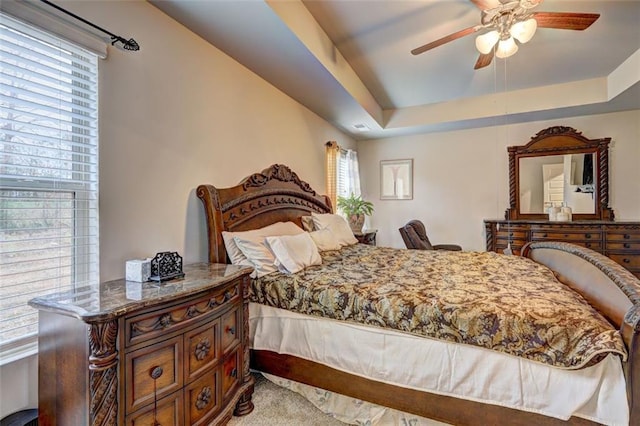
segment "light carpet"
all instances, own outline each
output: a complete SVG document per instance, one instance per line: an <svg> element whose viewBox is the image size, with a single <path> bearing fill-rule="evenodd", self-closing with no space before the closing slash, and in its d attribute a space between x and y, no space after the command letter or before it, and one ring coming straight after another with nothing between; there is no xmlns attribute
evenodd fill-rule
<svg viewBox="0 0 640 426"><path fill-rule="evenodd" d="M345 426L345 423L339 421L322 412L299 394L281 387L269 381L260 374L253 373L256 382L252 400L254 404L254 409L250 414L240 417L233 417L227 426Z"/></svg>

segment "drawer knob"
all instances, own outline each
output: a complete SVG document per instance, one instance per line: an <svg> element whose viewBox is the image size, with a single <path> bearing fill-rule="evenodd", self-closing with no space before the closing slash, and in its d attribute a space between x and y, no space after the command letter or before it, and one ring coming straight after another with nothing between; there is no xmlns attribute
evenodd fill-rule
<svg viewBox="0 0 640 426"><path fill-rule="evenodd" d="M200 411L204 409L210 403L212 394L211 389L210 387L206 386L200 391L200 392L197 397L196 404L196 408Z"/></svg>
<svg viewBox="0 0 640 426"><path fill-rule="evenodd" d="M544 237L546 238L548 236L547 233L544 233L543 236Z"/></svg>
<svg viewBox="0 0 640 426"><path fill-rule="evenodd" d="M623 236L624 239L629 239L631 238L630 234L624 234L624 238Z"/></svg>
<svg viewBox="0 0 640 426"><path fill-rule="evenodd" d="M230 377L232 377L236 378L237 376L237 370L238 369L234 368L230 371Z"/></svg>
<svg viewBox="0 0 640 426"><path fill-rule="evenodd" d="M229 326L228 325L225 329L226 332L233 335L235 334L235 327Z"/></svg>
<svg viewBox="0 0 640 426"><path fill-rule="evenodd" d="M623 244L624 248L629 248L632 246L628 243L625 243Z"/></svg>
<svg viewBox="0 0 640 426"><path fill-rule="evenodd" d="M154 380L156 380L163 374L163 370L162 367L158 366L151 368L149 372L150 377Z"/></svg>
<svg viewBox="0 0 640 426"><path fill-rule="evenodd" d="M591 234L587 234L586 233L585 238L590 239L591 238Z"/></svg>
<svg viewBox="0 0 640 426"><path fill-rule="evenodd" d="M211 348L211 344L208 338L205 338L196 345L194 353L196 358L198 361L202 361L209 353Z"/></svg>
<svg viewBox="0 0 640 426"><path fill-rule="evenodd" d="M630 259L626 258L622 260L624 261L623 262L626 264L630 263L631 262Z"/></svg>
<svg viewBox="0 0 640 426"><path fill-rule="evenodd" d="M591 243L587 243L584 245L588 248L591 248L592 244Z"/></svg>

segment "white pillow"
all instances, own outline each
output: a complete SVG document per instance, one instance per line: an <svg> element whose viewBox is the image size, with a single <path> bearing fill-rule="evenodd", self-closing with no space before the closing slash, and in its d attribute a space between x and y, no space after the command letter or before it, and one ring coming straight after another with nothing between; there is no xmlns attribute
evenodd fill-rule
<svg viewBox="0 0 640 426"><path fill-rule="evenodd" d="M259 241L247 239L235 236L233 239L235 243L247 260L254 269L254 271L251 275L252 278L260 277L279 270L275 264L275 256L268 247L264 237Z"/></svg>
<svg viewBox="0 0 640 426"><path fill-rule="evenodd" d="M289 235L293 235L305 232L293 222L278 222L262 228L248 231L231 232L223 230L222 235L228 257L233 265L244 265L253 266L234 241L235 236L248 240L253 241L263 242L266 236Z"/></svg>
<svg viewBox="0 0 640 426"><path fill-rule="evenodd" d="M266 237L266 241L274 254L276 258L275 264L282 273L295 273L300 271L309 266L322 264L322 260L315 244L308 233L291 236Z"/></svg>
<svg viewBox="0 0 640 426"><path fill-rule="evenodd" d="M324 229L329 229L334 235L337 241L343 246L355 244L358 242L346 220L342 216L335 214L316 214L312 212L312 216L315 228L319 230Z"/></svg>
<svg viewBox="0 0 640 426"><path fill-rule="evenodd" d="M319 251L338 250L341 248L341 245L332 232L328 229L323 229L315 231L308 233Z"/></svg>

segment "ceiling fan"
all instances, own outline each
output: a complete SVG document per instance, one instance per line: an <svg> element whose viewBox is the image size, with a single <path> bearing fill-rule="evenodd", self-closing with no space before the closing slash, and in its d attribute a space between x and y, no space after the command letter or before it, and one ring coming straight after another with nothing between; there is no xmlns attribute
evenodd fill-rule
<svg viewBox="0 0 640 426"><path fill-rule="evenodd" d="M537 28L546 28L576 30L584 30L599 18L600 14L563 12L540 12L532 11L544 0L469 0L481 10L481 24L461 30L419 47L411 51L412 55L417 55L449 42L482 30L491 30L480 35L476 39L476 46L480 53L474 69L478 69L488 66L492 61L494 55L500 58L505 58L517 53L518 47L515 40L523 44L529 41L533 36Z"/></svg>

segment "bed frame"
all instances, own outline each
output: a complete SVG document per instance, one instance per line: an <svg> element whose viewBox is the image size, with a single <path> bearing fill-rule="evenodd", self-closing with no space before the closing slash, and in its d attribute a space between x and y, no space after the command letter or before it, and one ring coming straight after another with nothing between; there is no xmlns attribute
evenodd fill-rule
<svg viewBox="0 0 640 426"><path fill-rule="evenodd" d="M251 365L253 369L432 419L453 424L477 424L480 419L483 424L538 425L570 424L585 425L595 423L573 416L566 422L538 414L399 387L349 374L324 365L292 356L268 351L252 350ZM626 381L631 426L640 424L640 353L639 345L640 315L640 281L628 271L607 257L585 248L566 243L548 242L527 243L521 254L552 269L559 280L583 295L588 302L602 313L621 333L629 354L628 360L623 365ZM285 165L275 164L259 173L249 176L236 186L228 188L216 188L211 185L199 185L197 194L204 204L208 231L209 249L209 261L215 263L228 263L221 232L255 229L280 221L291 221L301 224L300 217L312 213L327 213L333 211L328 197L318 194Z"/></svg>

